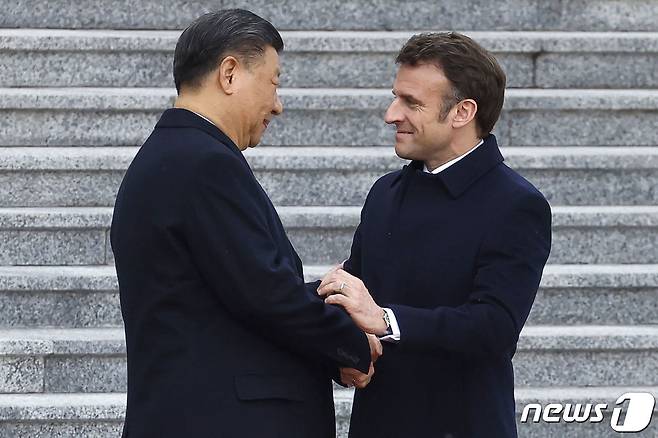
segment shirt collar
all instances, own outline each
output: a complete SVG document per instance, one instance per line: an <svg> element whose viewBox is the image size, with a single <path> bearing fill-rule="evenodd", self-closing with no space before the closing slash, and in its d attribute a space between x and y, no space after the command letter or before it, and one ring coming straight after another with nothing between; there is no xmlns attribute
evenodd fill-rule
<svg viewBox="0 0 658 438"><path fill-rule="evenodd" d="M455 199L462 195L468 188L485 174L505 160L499 150L495 136L491 133L483 139L483 143L466 156L457 164L450 167L435 175L424 173L426 177L437 180L442 183L450 195ZM397 177L392 180L391 185L396 184L400 179L404 179L407 174L414 171L422 173L424 165L423 161L413 161L409 164L404 166L403 171L399 173Z"/></svg>
<svg viewBox="0 0 658 438"><path fill-rule="evenodd" d="M237 145L218 127L204 116L184 108L170 108L164 111L156 125L156 128L193 128L201 130L208 134L224 145L243 160L246 164L247 162Z"/></svg>
<svg viewBox="0 0 658 438"><path fill-rule="evenodd" d="M429 170L425 164L423 170L427 174L428 173L437 174L451 166L459 161L471 153L481 145L484 143L484 140L480 140L475 146L470 149L465 153L445 163L440 166L432 171Z"/></svg>
<svg viewBox="0 0 658 438"><path fill-rule="evenodd" d="M218 126L208 118L199 113L195 112L196 111L189 110L198 116L202 118L215 126Z"/></svg>

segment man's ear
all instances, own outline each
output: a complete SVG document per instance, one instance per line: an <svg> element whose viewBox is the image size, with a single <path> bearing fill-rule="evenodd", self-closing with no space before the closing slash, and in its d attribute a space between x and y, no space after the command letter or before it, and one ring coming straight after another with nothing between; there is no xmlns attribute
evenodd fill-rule
<svg viewBox="0 0 658 438"><path fill-rule="evenodd" d="M220 88L228 95L232 94L237 90L236 81L236 77L240 69L240 65L237 59L233 56L227 56L222 61L219 66L216 79Z"/></svg>
<svg viewBox="0 0 658 438"><path fill-rule="evenodd" d="M455 115L453 118L453 128L460 128L468 124L474 119L477 112L477 103L472 99L466 99L459 102L456 106L456 110Z"/></svg>

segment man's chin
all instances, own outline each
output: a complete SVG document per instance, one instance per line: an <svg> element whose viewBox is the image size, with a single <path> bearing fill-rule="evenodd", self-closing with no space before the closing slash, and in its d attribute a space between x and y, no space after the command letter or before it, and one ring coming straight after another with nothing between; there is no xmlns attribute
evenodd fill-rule
<svg viewBox="0 0 658 438"><path fill-rule="evenodd" d="M251 138L248 144L248 148L253 148L259 145L261 141L261 137L256 137L258 138Z"/></svg>
<svg viewBox="0 0 658 438"><path fill-rule="evenodd" d="M398 143L396 141L395 148L395 152L398 157L402 159L409 160L414 160L413 153L410 151L408 146L404 144Z"/></svg>

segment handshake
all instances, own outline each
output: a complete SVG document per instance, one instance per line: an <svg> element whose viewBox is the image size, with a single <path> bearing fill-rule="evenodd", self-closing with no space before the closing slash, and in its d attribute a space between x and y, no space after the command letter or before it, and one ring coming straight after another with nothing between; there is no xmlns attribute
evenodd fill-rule
<svg viewBox="0 0 658 438"><path fill-rule="evenodd" d="M344 270L341 264L325 274L317 291L320 296L325 298L325 303L338 305L344 308L359 328L365 332L370 346L371 356L371 363L367 375L353 368L340 368L340 378L342 383L348 387L365 388L369 383L374 373L374 364L383 353L383 348L379 337L387 334L388 326L383 316L385 312L374 300L362 281Z"/></svg>

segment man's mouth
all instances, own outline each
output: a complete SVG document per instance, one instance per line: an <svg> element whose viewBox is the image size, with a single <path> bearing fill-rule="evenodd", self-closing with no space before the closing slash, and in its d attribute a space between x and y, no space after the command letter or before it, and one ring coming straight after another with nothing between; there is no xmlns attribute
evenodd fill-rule
<svg viewBox="0 0 658 438"><path fill-rule="evenodd" d="M270 122L269 120L265 119L264 118L263 123L264 127L267 128Z"/></svg>

